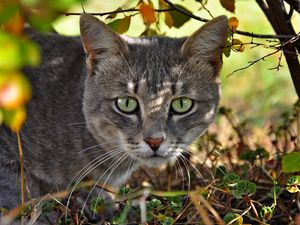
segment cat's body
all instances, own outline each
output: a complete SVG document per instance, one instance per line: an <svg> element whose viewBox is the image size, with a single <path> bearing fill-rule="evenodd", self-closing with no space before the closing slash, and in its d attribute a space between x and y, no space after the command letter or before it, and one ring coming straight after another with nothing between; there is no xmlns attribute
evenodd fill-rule
<svg viewBox="0 0 300 225"><path fill-rule="evenodd" d="M52 191L64 190L72 181L78 181L85 172L100 182L107 182L115 186L122 184L135 168L141 164L156 166L176 159L183 149L203 132L213 120L219 99L219 87L217 78L221 65L221 51L225 44L227 29L227 18L220 17L187 40L166 38L122 39L88 14L81 17L81 36L83 47L80 38L64 37L54 34L43 35L35 33L28 35L41 46L42 64L37 68L24 69L32 85L33 97L28 106L28 118L21 130L21 136L24 153L26 176L30 192L34 198ZM20 204L20 172L18 150L16 135L4 127L0 127L0 207L12 208ZM190 108L182 113L173 109L178 101L182 110L185 103ZM86 68L85 49L88 55Z"/></svg>

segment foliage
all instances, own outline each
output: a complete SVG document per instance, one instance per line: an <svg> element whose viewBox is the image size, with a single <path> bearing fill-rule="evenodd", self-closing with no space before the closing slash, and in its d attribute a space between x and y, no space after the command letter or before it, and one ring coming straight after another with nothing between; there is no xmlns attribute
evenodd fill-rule
<svg viewBox="0 0 300 225"><path fill-rule="evenodd" d="M34 1L26 0L20 1L6 0L0 2L0 82L0 125L3 123L16 132L20 129L25 120L26 116L25 104L31 99L31 88L29 82L23 73L21 69L25 67L34 67L39 65L40 61L40 55L38 46L32 41L26 37L25 26L25 22L29 23L31 27L35 28L41 31L48 31L52 29L51 23L59 16L61 12L66 10L74 4L80 2L79 0L39 1L41 0Z"/></svg>
<svg viewBox="0 0 300 225"><path fill-rule="evenodd" d="M288 174L283 171L281 161L277 159L289 153L283 153L282 148L287 145L292 152L299 148L299 130L293 130L300 117L300 109L296 104L293 111L284 115L278 125L271 124L264 137L263 142L271 143L271 147L261 148L255 133L249 129L246 124L237 122L233 111L227 108L221 108L219 119L225 119L228 123L225 128L217 127L213 128L190 148L191 156L187 158L191 165L183 164L183 168L173 167L163 170L144 168L136 172L126 186L122 186L118 191L110 190L116 193L116 201L117 207L99 197L90 199L89 208L91 212L81 215L82 207L82 196L86 198L88 189L79 188L72 196L69 207L70 211L65 210L66 200L44 200L45 196L41 198L44 202L39 204L42 208L42 214L53 213L57 214L55 224L74 224L80 218L81 223L90 224L96 224L101 220L109 221L104 216L106 211L112 208L117 209L112 220L112 224L129 224L133 223L144 224L190 224L206 220L213 224L290 224L298 213L296 200L299 193L300 179L299 175ZM35 215L33 208L40 199L30 201L22 212L23 217L30 218ZM251 153L249 158L239 159L244 151ZM222 140L222 129L226 130L227 137ZM297 140L290 139L297 133ZM88 182L90 187L96 182ZM210 174L213 170L216 174ZM179 159L177 166L181 163ZM220 141L225 144L220 145ZM64 196L68 198L68 193Z"/></svg>
<svg viewBox="0 0 300 225"><path fill-rule="evenodd" d="M219 115L222 125L216 125L190 148L191 155L187 156L190 166L183 162L178 162L182 169L178 170L177 166L159 172L155 170L150 173L145 168L137 172L128 184L120 189L117 195L120 199L117 203L118 209L111 224L128 224L133 214L136 223L162 224L193 223L206 220L212 224L220 223L241 224L245 223L276 224L289 224L297 214L297 204L300 181L299 175L300 143L299 137L300 105L299 100L292 110L283 114L279 124L268 125L263 137L257 137L247 122L238 120L230 108L220 107ZM16 132L20 129L26 117L25 107L32 95L29 81L22 72L22 68L38 66L41 60L38 46L27 38L24 26L25 20L32 27L40 31L52 31L52 22L60 15L66 13L71 6L82 1L72 0L44 1L40 0L0 1L0 124L4 124ZM192 18L203 20L195 15L193 10L186 6L184 1L179 1L175 4L167 0L140 0L138 1L127 1L125 5L118 6L114 12L100 13L107 24L115 31L120 34L126 33L130 28L136 15L140 15L140 20L144 25L143 35L164 34L162 27L175 28L183 27ZM81 215L80 195L87 190L79 190L71 198L70 209L65 209L66 200L40 199L30 201L20 212L21 217L34 218L35 208L40 203L42 214L57 213L56 224L91 224L99 222L94 219L95 214L105 222L104 214L106 210L113 207L101 197L91 199L88 208L92 213ZM249 63L249 66L281 51L291 40L284 43L275 40L268 45L254 42L245 43L235 36L242 33L238 30L240 20L234 16L229 19L229 30L226 47L223 51L228 58L232 52L243 52L248 44L252 47L262 46L273 49L273 52ZM235 13L236 0L221 0L216 4L221 4L225 10ZM207 0L194 0L198 7L208 11L205 7ZM152 186L145 188L141 182L150 182ZM1 209L1 214L10 215L6 210ZM281 67L281 56L278 62L277 70ZM211 171L215 171L214 175L210 176Z"/></svg>

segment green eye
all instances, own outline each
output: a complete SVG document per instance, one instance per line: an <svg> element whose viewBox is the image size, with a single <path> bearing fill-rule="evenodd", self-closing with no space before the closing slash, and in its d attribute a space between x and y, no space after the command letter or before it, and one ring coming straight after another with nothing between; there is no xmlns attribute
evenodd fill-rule
<svg viewBox="0 0 300 225"><path fill-rule="evenodd" d="M190 99L186 97L179 97L181 98L174 99L171 104L171 107L174 112L178 114L183 114L187 112L191 109L193 105L193 101Z"/></svg>
<svg viewBox="0 0 300 225"><path fill-rule="evenodd" d="M138 108L138 104L137 100L131 97L127 96L125 97L118 97L116 102L117 108L121 111L125 113L132 113Z"/></svg>

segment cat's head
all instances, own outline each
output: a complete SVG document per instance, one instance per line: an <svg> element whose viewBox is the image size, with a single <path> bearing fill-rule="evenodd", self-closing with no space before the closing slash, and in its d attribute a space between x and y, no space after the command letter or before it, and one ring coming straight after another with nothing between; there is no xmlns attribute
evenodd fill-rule
<svg viewBox="0 0 300 225"><path fill-rule="evenodd" d="M82 14L80 19L81 38L87 55L87 64L88 72L85 85L84 100L84 111L89 130L102 146L108 151L125 153L135 158L139 163L151 166L156 166L174 159L193 141L202 134L213 121L219 100L219 83L218 78L222 63L222 51L226 42L228 27L228 22L226 16L221 16L207 23L187 39L175 39L163 37L141 38L136 39L119 36L103 23L96 18L88 14Z"/></svg>

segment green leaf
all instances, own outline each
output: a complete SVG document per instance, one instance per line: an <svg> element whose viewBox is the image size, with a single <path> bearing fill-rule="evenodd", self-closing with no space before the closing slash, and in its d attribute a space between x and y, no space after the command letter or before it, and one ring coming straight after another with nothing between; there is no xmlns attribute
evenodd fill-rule
<svg viewBox="0 0 300 225"><path fill-rule="evenodd" d="M181 27L184 24L192 18L188 16L183 14L184 13L179 12L176 10L173 11L170 11L170 14L173 20L173 26L177 28ZM178 4L174 5L178 8L179 8L189 13L191 13L190 11L181 5Z"/></svg>
<svg viewBox="0 0 300 225"><path fill-rule="evenodd" d="M287 173L294 172L300 172L300 152L292 152L287 154L283 157L282 162L283 172Z"/></svg>
<svg viewBox="0 0 300 225"><path fill-rule="evenodd" d="M1 109L0 110L0 127L3 122L4 120L4 115Z"/></svg>
<svg viewBox="0 0 300 225"><path fill-rule="evenodd" d="M0 69L5 70L19 69L22 65L21 48L21 46L20 41L14 36L5 32L0 32L0 44L1 48L0 55Z"/></svg>
<svg viewBox="0 0 300 225"><path fill-rule="evenodd" d="M121 213L122 214L120 214L114 218L113 219L112 224L124 225L128 224L127 216L130 211L131 207L131 201L127 201L125 206Z"/></svg>
<svg viewBox="0 0 300 225"><path fill-rule="evenodd" d="M19 8L17 2L9 1L5 1L5 4L1 2L0 3L0 24L8 22L11 18L12 17L18 12Z"/></svg>
<svg viewBox="0 0 300 225"><path fill-rule="evenodd" d="M40 63L40 51L38 46L36 43L29 40L24 40L23 43L23 50L24 50L23 54L23 58L24 64L30 66L35 67L39 65Z"/></svg>
<svg viewBox="0 0 300 225"><path fill-rule="evenodd" d="M240 178L237 174L231 173L229 173L225 175L223 179L223 182L228 185L231 186L232 184L236 184L240 179Z"/></svg>
<svg viewBox="0 0 300 225"><path fill-rule="evenodd" d="M58 16L53 12L49 12L47 16L35 15L30 15L28 23L29 21L30 26L39 31L41 31L45 32L53 30L52 23L56 18Z"/></svg>
<svg viewBox="0 0 300 225"><path fill-rule="evenodd" d="M98 213L99 213L103 212L105 205L104 199L103 198L99 196L100 197L97 197L93 199L92 200L90 204L90 208L93 212Z"/></svg>
<svg viewBox="0 0 300 225"><path fill-rule="evenodd" d="M231 191L232 195L236 198L238 199L242 198L243 195L248 195L253 194L256 190L256 185L253 183L246 180L239 180L236 185L234 185L232 190Z"/></svg>
<svg viewBox="0 0 300 225"><path fill-rule="evenodd" d="M223 178L224 176L225 174L226 176L226 168L224 166L220 166L216 168L215 173L215 177L218 178Z"/></svg>
<svg viewBox="0 0 300 225"><path fill-rule="evenodd" d="M298 176L291 176L288 180L287 185L300 185L300 176L296 175Z"/></svg>
<svg viewBox="0 0 300 225"><path fill-rule="evenodd" d="M130 24L131 20L131 16L127 16L121 19L117 19L112 22L108 23L107 25L116 32L120 34L122 34L128 31Z"/></svg>
<svg viewBox="0 0 300 225"><path fill-rule="evenodd" d="M287 184L287 188L286 186L287 191L289 191L291 193L296 193L300 191L299 187L300 183L300 176L296 175L297 176L291 176L288 181Z"/></svg>
<svg viewBox="0 0 300 225"><path fill-rule="evenodd" d="M164 225L172 225L174 221L174 219L170 217L165 217L165 218L162 222L161 224Z"/></svg>
<svg viewBox="0 0 300 225"><path fill-rule="evenodd" d="M266 221L270 219L271 219L274 209L272 207L268 206L262 206L261 210L260 211L260 215L263 220Z"/></svg>
<svg viewBox="0 0 300 225"><path fill-rule="evenodd" d="M234 225L242 225L243 223L243 217L236 213L227 213L224 217L223 219L226 224L232 223L230 224ZM235 222L231 223L232 220L235 220ZM237 218L239 219L236 219Z"/></svg>
<svg viewBox="0 0 300 225"><path fill-rule="evenodd" d="M49 3L50 8L56 10L63 11L67 9L76 3L78 3L81 1L77 0L56 0L54 1L48 1Z"/></svg>

